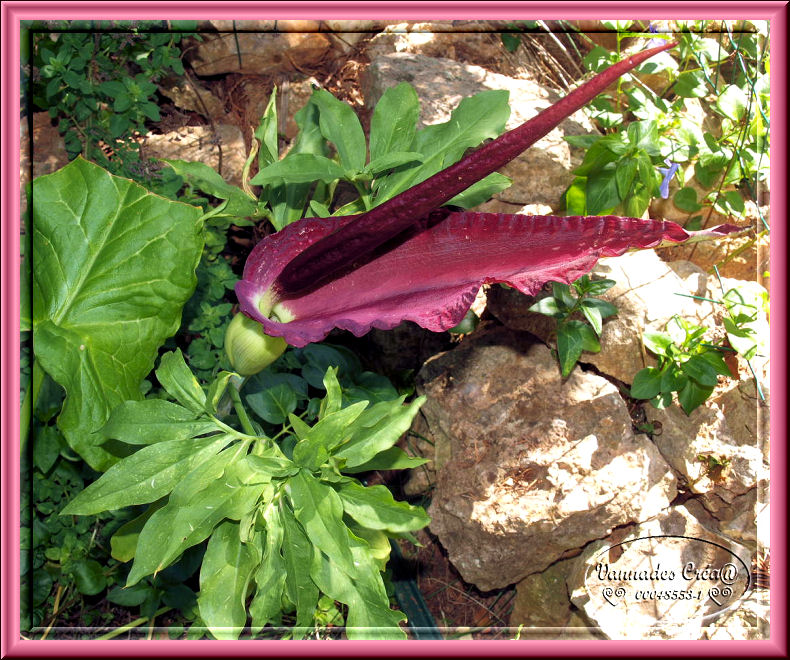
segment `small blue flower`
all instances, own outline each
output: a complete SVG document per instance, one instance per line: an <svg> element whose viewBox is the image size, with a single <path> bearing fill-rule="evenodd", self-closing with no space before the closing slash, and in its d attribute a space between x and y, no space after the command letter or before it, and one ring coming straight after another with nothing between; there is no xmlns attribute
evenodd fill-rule
<svg viewBox="0 0 790 660"><path fill-rule="evenodd" d="M662 199L667 199L669 195L669 182L675 175L679 168L679 164L671 161L668 158L664 161L668 168L657 167L658 171L664 176L660 188L660 195Z"/></svg>
<svg viewBox="0 0 790 660"><path fill-rule="evenodd" d="M666 43L666 40L658 38L654 38L649 40L646 47L649 48L662 45ZM648 32L654 34L658 34L658 30L653 23L648 23Z"/></svg>

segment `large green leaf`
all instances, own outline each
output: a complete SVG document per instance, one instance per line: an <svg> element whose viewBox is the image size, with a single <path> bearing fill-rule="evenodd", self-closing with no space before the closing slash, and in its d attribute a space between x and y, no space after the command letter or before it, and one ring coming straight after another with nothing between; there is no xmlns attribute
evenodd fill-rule
<svg viewBox="0 0 790 660"><path fill-rule="evenodd" d="M97 166L79 158L57 172L36 179L33 184L33 300L34 352L43 369L66 390L67 396L58 423L70 445L95 469L105 470L118 459L99 446L105 440L98 432L114 407L124 401L141 399L140 383L153 367L158 348L180 326L181 308L196 287L195 269L202 251L201 210L154 195L133 182L112 175Z"/></svg>
<svg viewBox="0 0 790 660"><path fill-rule="evenodd" d="M169 493L188 473L215 454L229 441L229 437L223 434L200 439L186 438L162 442L147 446L109 468L99 479L84 490L65 507L62 514L71 515L89 515L133 505L149 503Z"/></svg>
<svg viewBox="0 0 790 660"><path fill-rule="evenodd" d="M245 604L248 585L260 560L260 549L256 543L245 544L240 541L238 524L225 522L216 528L209 541L200 572L200 593L198 599L200 616L214 637L218 639L237 639L245 625L247 617Z"/></svg>

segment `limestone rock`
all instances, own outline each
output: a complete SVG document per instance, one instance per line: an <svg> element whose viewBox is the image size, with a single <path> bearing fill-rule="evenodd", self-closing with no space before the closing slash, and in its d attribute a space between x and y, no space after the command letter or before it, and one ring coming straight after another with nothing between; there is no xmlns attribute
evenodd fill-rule
<svg viewBox="0 0 790 660"><path fill-rule="evenodd" d="M602 350L598 353L584 353L580 361L593 365L602 372L626 383L631 383L635 374L644 367L655 365L655 360L643 349L642 334L646 331L664 331L667 322L677 314L697 324L710 323L715 310L711 303L677 295L684 294L705 297L707 292L707 280L704 272L687 262L680 266L681 276L651 250L643 250L618 257L601 259L593 270L593 275L614 280L617 284L600 297L618 306L618 315L605 320L600 341ZM526 296L513 289L492 287L488 297L488 310L508 327L527 331L548 342L556 328L554 319L528 311L536 298Z"/></svg>
<svg viewBox="0 0 790 660"><path fill-rule="evenodd" d="M742 382L717 393L704 404L687 415L675 404L663 410L648 409L648 418L661 422L662 432L654 438L658 448L675 470L681 475L691 491L697 493L714 493L727 502L755 487L761 478L768 478L762 463L767 461L768 438L759 436L760 417L766 414L765 406L755 397L752 383Z"/></svg>
<svg viewBox="0 0 790 660"><path fill-rule="evenodd" d="M684 505L675 506L631 530L625 539L611 537L591 543L576 561L574 570L568 579L571 600L583 613L585 617L609 639L700 639L704 628L738 607L744 594L748 597L750 553L744 548L708 529ZM690 598L673 597L671 593L679 591L692 594Z"/></svg>
<svg viewBox="0 0 790 660"><path fill-rule="evenodd" d="M366 51L371 61L378 57L388 55L394 52L418 54L428 57L439 57L468 63L492 69L501 61L504 51L499 34L486 31L474 31L475 23L469 23L463 26L455 26L449 21L429 23L400 23L388 26L373 37L367 47Z"/></svg>
<svg viewBox="0 0 790 660"><path fill-rule="evenodd" d="M379 57L372 61L361 83L367 107L373 108L385 89L405 80L415 87L421 103L420 126L442 123L448 120L451 112L462 99L488 89L509 90L511 113L505 128L514 128L560 99L555 92L531 80L519 80L496 74L474 65L466 65L450 60L403 52ZM516 213L526 204L543 204L555 209L559 207L562 195L573 178L571 171L580 164L584 151L571 146L562 138L566 135L588 134L595 131L586 116L579 110L516 159L499 171L513 180L513 185L496 196L496 201L480 206L483 211Z"/></svg>
<svg viewBox="0 0 790 660"><path fill-rule="evenodd" d="M166 134L150 134L146 136L143 146L146 157L202 162L216 170L219 169L219 145L222 151L222 169L221 174L225 180L237 186L241 186L241 175L246 158L246 150L242 133L236 125L218 124L215 131L211 126L188 126Z"/></svg>
<svg viewBox="0 0 790 660"><path fill-rule="evenodd" d="M313 32L242 32L236 31L209 36L205 35L204 40L197 45L193 52L190 62L197 75L206 76L228 73L246 73L258 75L275 72L295 72L319 64L330 52L332 45L328 37L324 34Z"/></svg>
<svg viewBox="0 0 790 660"><path fill-rule="evenodd" d="M437 535L464 579L484 590L505 586L546 568L565 553L609 533L614 526L647 519L667 507L676 494L675 477L647 437L633 434L625 404L614 386L602 378L577 369L563 382L555 359L544 345L530 343L528 336L497 328L475 333L455 349L427 361L417 377L418 391L429 396L422 410L439 454L441 443L450 442L450 457L440 470L429 513L432 518L431 530Z"/></svg>

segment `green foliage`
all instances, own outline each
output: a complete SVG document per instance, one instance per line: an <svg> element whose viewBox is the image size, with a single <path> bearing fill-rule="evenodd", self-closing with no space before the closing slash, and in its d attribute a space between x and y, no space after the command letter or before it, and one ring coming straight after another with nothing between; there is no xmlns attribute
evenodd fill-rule
<svg viewBox="0 0 790 660"><path fill-rule="evenodd" d="M168 181L158 181L149 164L141 161L135 133L145 134L145 122L160 120L156 83L169 74L184 74L178 43L186 36L197 36L184 32L164 31L153 22L141 22L127 27L128 32L116 32L121 26L108 21L89 21L82 28L78 22L55 22L45 30L39 27L33 32L33 63L32 103L56 120L70 159L80 154L116 174L168 185ZM194 30L194 23L182 22L170 27Z"/></svg>
<svg viewBox="0 0 790 660"><path fill-rule="evenodd" d="M100 445L102 441L97 432L115 406L128 399L140 398L140 382L150 372L159 347L179 326L181 308L195 287L194 271L202 246L200 209L156 197L130 181L113 176L101 168L80 158L55 173L34 180L35 204L33 208L33 310L34 350L38 364L66 390L66 399L58 423L71 447L95 469L106 469L116 459Z"/></svg>
<svg viewBox="0 0 790 660"><path fill-rule="evenodd" d="M568 214L622 214L641 217L653 198L670 196L669 182L677 178L678 184L672 198L676 208L689 213L687 228L698 229L712 209L737 220L744 218L745 200L755 200L758 185L768 177L769 111L768 25L763 22L740 22L737 32L731 22L724 22L721 32L705 34L705 21L699 21L678 37L679 47L657 55L619 79L616 90L599 96L591 105L593 116L608 135L565 138L573 144L588 149L585 158L565 196ZM621 58L621 39L636 36L655 38L662 35L627 31L636 27L625 23L616 26L618 44L614 53L596 45L584 59L585 66L596 72ZM678 166L667 172L663 164Z"/></svg>
<svg viewBox="0 0 790 660"><path fill-rule="evenodd" d="M531 311L549 316L557 320L556 340L557 344L557 353L563 378L568 376L584 351L600 352L599 338L602 331L603 319L616 314L617 310L615 306L594 296L599 296L615 285L614 281L606 279L592 280L586 274L571 285L555 282L551 283L553 295L542 298L529 308Z"/></svg>
<svg viewBox="0 0 790 660"><path fill-rule="evenodd" d="M466 150L500 134L509 115L506 91L487 91L463 100L446 123L428 126L418 131L419 102L413 88L405 82L385 91L373 112L368 146L358 118L351 107L321 89L315 89L309 103L294 116L300 131L291 149L281 159L276 136L277 116L275 106L275 89L255 135L254 148L247 161L242 190L223 183L204 166L173 161L168 164L197 190L228 201L221 211L222 217L242 216L267 217L277 230L307 215L320 216L354 214L373 208L460 159ZM447 203L469 209L510 185L509 179L495 172ZM339 184L353 186L359 197L337 209L332 206ZM249 169L256 160L260 171L248 179ZM259 195L253 196L251 185L262 186ZM366 162L368 148L371 159Z"/></svg>
<svg viewBox="0 0 790 660"><path fill-rule="evenodd" d="M138 524L117 530L113 550L120 560L134 560L125 587L132 590L140 581L167 568L185 551L209 540L200 571L200 591L197 602L200 619L216 639L237 638L251 617L251 633L256 636L267 624L282 625L284 616L295 615L294 637L301 637L314 628L316 612L328 609L320 594L345 604L347 633L350 638L401 638L401 614L391 610L381 574L384 564L378 539L397 538L429 523L423 510L395 500L384 486L366 487L350 474L383 457L381 470L399 467L400 457L392 451L397 440L407 430L423 401L422 397L405 406L404 397L363 376L353 354L320 344L283 355L281 367L299 368L301 375L263 372L249 383L253 391L244 396L267 425L273 419L282 426L273 438L251 424L237 392L238 382L221 374L206 392L190 371L179 352L165 354L155 375L175 403L154 399L130 401L114 409L102 433L112 440L141 448L109 469L68 504L62 515L90 515L142 504L151 505ZM305 401L318 372L330 360L339 366L325 368L320 385L326 394L298 416L289 411ZM225 395L233 401L244 433L220 419ZM378 392L382 400L371 397L351 403L361 392L354 386L367 379L369 392Z"/></svg>
<svg viewBox="0 0 790 660"><path fill-rule="evenodd" d="M643 333L643 343L659 360L658 366L645 368L635 375L630 393L633 398L649 400L657 408L664 408L671 404L674 392L683 410L688 414L707 400L718 382L718 376L732 377L738 374L732 374L724 359L724 354L729 351L739 354L748 362L763 348L758 332L759 326L764 323L767 306L767 297L760 299L738 287L725 291L721 301L713 301L723 306L725 312L723 321L726 332L727 342L710 342L705 339L706 329L676 316L667 324L666 333ZM762 397L759 384L755 378L758 394Z"/></svg>
<svg viewBox="0 0 790 660"><path fill-rule="evenodd" d="M659 367L648 367L637 373L631 388L631 397L638 399L649 399L656 408L664 408L672 403L673 393L677 392L678 401L685 412L689 414L709 397L717 383L719 375L731 376L721 351L704 341L705 328L696 326L677 316L667 324L667 333L644 333L643 340L646 347L659 358Z"/></svg>

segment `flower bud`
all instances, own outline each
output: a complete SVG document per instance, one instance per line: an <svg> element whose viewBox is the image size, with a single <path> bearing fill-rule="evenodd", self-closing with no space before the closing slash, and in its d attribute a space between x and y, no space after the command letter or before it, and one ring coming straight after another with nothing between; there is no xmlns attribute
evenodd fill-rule
<svg viewBox="0 0 790 660"><path fill-rule="evenodd" d="M243 376L250 376L259 372L277 359L284 351L287 345L283 337L272 337L265 334L262 325L239 312L233 319L228 327L225 339L225 350L233 368L237 373Z"/></svg>

